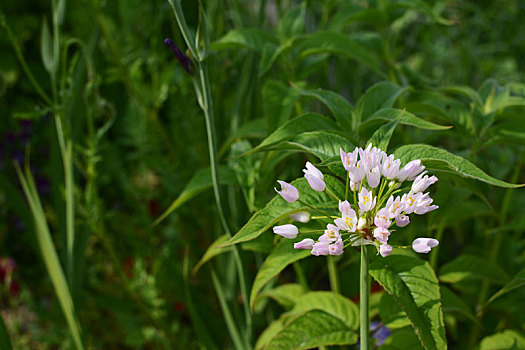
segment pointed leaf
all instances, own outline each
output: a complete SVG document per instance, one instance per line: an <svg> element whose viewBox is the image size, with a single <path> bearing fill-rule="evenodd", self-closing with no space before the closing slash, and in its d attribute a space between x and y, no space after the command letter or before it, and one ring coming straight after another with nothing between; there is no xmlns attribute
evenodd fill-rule
<svg viewBox="0 0 525 350"><path fill-rule="evenodd" d="M501 289L497 292L488 300L487 304L490 303L497 298L513 290L521 287L525 285L525 268L524 268L515 275L510 282L509 282Z"/></svg>
<svg viewBox="0 0 525 350"><path fill-rule="evenodd" d="M268 80L263 87L262 93L264 100L265 111L268 131L272 132L288 121L292 113L295 103L298 98L298 93L288 85L287 85L280 81L274 80Z"/></svg>
<svg viewBox="0 0 525 350"><path fill-rule="evenodd" d="M456 283L468 279L485 279L494 282L503 284L508 278L507 274L497 265L488 261L487 259L471 255L464 254L441 267L439 277L441 281L449 283Z"/></svg>
<svg viewBox="0 0 525 350"><path fill-rule="evenodd" d="M408 87L400 87L390 82L380 82L369 88L360 98L357 103L355 112L357 120L361 122L365 121L367 119L380 109L392 107L397 98L404 92L408 90Z"/></svg>
<svg viewBox="0 0 525 350"><path fill-rule="evenodd" d="M260 51L267 43L278 45L278 39L270 33L258 28L247 28L243 29L233 29L217 41L211 44L211 49L214 50L233 49L244 48Z"/></svg>
<svg viewBox="0 0 525 350"><path fill-rule="evenodd" d="M327 53L344 56L354 59L370 68L375 72L381 76L384 77L383 69L380 61L373 51L371 51L356 40L353 39L346 35L335 32L316 32L305 37L304 41L300 44L301 56L305 56L322 53Z"/></svg>
<svg viewBox="0 0 525 350"><path fill-rule="evenodd" d="M357 340L357 334L353 332L340 320L320 310L312 310L296 317L287 323L280 332L271 339L264 349L270 350L307 349L324 346L339 345L347 345L354 344Z"/></svg>
<svg viewBox="0 0 525 350"><path fill-rule="evenodd" d="M302 133L307 132L325 130L337 130L338 128L335 122L328 118L319 114L313 113L306 113L290 120L282 125L267 138L260 143L255 149L247 153L248 154L257 152L263 150L269 146L275 145L279 142L290 139Z"/></svg>
<svg viewBox="0 0 525 350"><path fill-rule="evenodd" d="M311 251L309 250L297 249L299 250L294 249L294 243L298 242L305 238L312 238L312 235L301 235L292 240L288 239L283 239L273 250L263 263L256 275L252 288L250 296L250 307L253 312L260 291L270 280L276 276L290 264L311 255Z"/></svg>
<svg viewBox="0 0 525 350"><path fill-rule="evenodd" d="M298 298L307 292L302 285L295 283L287 283L289 284L284 284L263 292L259 296L259 300L265 297L274 299L278 303L285 308L290 309L296 304Z"/></svg>
<svg viewBox="0 0 525 350"><path fill-rule="evenodd" d="M168 209L160 216L156 219L152 225L154 226L158 224L162 221L169 215L183 204L197 195L202 192L213 187L211 171L210 167L197 171L191 180L190 180L181 193L172 203ZM218 168L220 183L222 185L231 185L236 184L235 175L231 169L226 166L219 166Z"/></svg>
<svg viewBox="0 0 525 350"><path fill-rule="evenodd" d="M432 269L428 263L415 257L398 255L392 255L385 258L375 258L370 267L370 273L375 280L380 283L383 287L395 300L401 307L409 319L423 347L428 350L441 349L447 349L438 281Z"/></svg>
<svg viewBox="0 0 525 350"><path fill-rule="evenodd" d="M295 305L290 313L304 313L305 311L318 310L323 311L339 319L348 327L352 330L357 330L359 326L359 311L357 306L349 299L337 293L329 291L313 291L297 297Z"/></svg>
<svg viewBox="0 0 525 350"><path fill-rule="evenodd" d="M371 137L366 143L367 145L370 144L382 150L387 151L389 143L395 129L398 123L395 121L384 125L377 129Z"/></svg>
<svg viewBox="0 0 525 350"><path fill-rule="evenodd" d="M518 330L514 330L508 329L504 331L486 337L481 341L479 349L482 350L498 350L505 349L514 350L525 349L525 332Z"/></svg>
<svg viewBox="0 0 525 350"><path fill-rule="evenodd" d="M417 127L417 128L429 130L444 130L449 129L453 126L445 126L436 124L426 120L420 118L409 112L403 110L391 108L384 108L379 110L372 115L365 121L360 125L360 129L364 129L376 124L381 121L392 121L397 119L400 124Z"/></svg>
<svg viewBox="0 0 525 350"><path fill-rule="evenodd" d="M353 108L346 98L332 91L319 89L315 90L307 90L296 88L300 95L306 96L313 97L317 99L327 106L340 126L346 131L352 130L352 125L357 125L353 119Z"/></svg>
<svg viewBox="0 0 525 350"><path fill-rule="evenodd" d="M413 144L400 147L394 153L396 157L401 159L405 163L414 159L421 159L422 163L429 169L440 170L456 174L461 176L478 180L496 186L511 188L521 187L521 184L511 184L494 178L487 174L467 160L442 149L428 145L422 144Z"/></svg>
<svg viewBox="0 0 525 350"><path fill-rule="evenodd" d="M44 66L46 70L50 73L54 71L55 67L54 68L53 45L53 40L51 36L48 24L45 18L42 24L41 35L41 55Z"/></svg>
<svg viewBox="0 0 525 350"><path fill-rule="evenodd" d="M197 264L193 267L192 274L196 274L202 265L203 265L214 257L223 253L230 251L233 247L218 248L223 243L230 237L228 234L224 234L217 239L209 246L204 254Z"/></svg>

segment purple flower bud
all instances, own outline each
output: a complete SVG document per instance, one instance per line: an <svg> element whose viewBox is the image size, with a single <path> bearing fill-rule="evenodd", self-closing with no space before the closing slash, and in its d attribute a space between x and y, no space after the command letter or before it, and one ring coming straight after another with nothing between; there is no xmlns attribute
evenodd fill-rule
<svg viewBox="0 0 525 350"><path fill-rule="evenodd" d="M299 193L297 189L297 188L290 184L283 181L277 180L277 181L281 186L283 191L279 191L275 188L274 188L276 192L280 194L285 200L291 203L293 203L297 201L299 197Z"/></svg>
<svg viewBox="0 0 525 350"><path fill-rule="evenodd" d="M337 256L342 254L344 245L342 239L340 238L334 243L329 245L329 254L331 255L335 255Z"/></svg>
<svg viewBox="0 0 525 350"><path fill-rule="evenodd" d="M413 241L412 246L413 250L418 253L429 253L433 247L437 246L439 243L436 239L430 238L418 238Z"/></svg>
<svg viewBox="0 0 525 350"><path fill-rule="evenodd" d="M164 40L164 44L168 45L170 48L174 53L177 59L181 64L188 74L193 75L194 70L194 66L192 60L179 49L171 38L167 38Z"/></svg>
<svg viewBox="0 0 525 350"><path fill-rule="evenodd" d="M308 239L303 239L303 240L297 243L294 243L294 249L312 249L313 246L315 242L313 239L307 238Z"/></svg>
<svg viewBox="0 0 525 350"><path fill-rule="evenodd" d="M386 257L390 255L393 249L393 247L387 244L381 244L380 247L380 254L382 257Z"/></svg>
<svg viewBox="0 0 525 350"><path fill-rule="evenodd" d="M309 162L307 162L306 165L306 169L303 169L304 174L305 172L305 177L310 185L315 191L320 192L324 191L326 187L326 185L324 181L324 176L321 171L320 171L313 165Z"/></svg>
<svg viewBox="0 0 525 350"><path fill-rule="evenodd" d="M407 226L410 222L409 216L405 215L399 215L395 217L396 225L399 227L403 227Z"/></svg>
<svg viewBox="0 0 525 350"><path fill-rule="evenodd" d="M284 237L289 239L293 239L296 238L299 232L297 227L291 224L285 224L287 225L276 226L273 228L273 232Z"/></svg>

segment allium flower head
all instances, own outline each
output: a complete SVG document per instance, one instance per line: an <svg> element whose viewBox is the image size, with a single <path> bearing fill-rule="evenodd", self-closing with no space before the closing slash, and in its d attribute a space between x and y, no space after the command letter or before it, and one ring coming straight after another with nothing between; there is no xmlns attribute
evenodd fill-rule
<svg viewBox="0 0 525 350"><path fill-rule="evenodd" d="M295 249L311 249L311 255L341 255L346 246L355 246L365 244L374 245L381 256L386 257L392 253L394 246L388 244L392 232L396 230L393 224L399 228L410 225L410 214L421 215L438 208L428 193L423 193L427 188L438 180L436 176L428 176L419 159L413 160L400 169L401 161L370 144L366 149L356 148L353 152L347 153L340 148L341 164L348 174L345 191L335 191L327 187L323 173L308 161L303 171L306 179L313 190L319 192L326 191L331 198L337 199L344 195L344 200L339 200L338 207L340 214L332 223L328 223L322 234L317 239L307 238L293 245ZM282 191L276 191L286 200L292 203L299 200L299 192L295 187L280 180ZM438 244L437 240L430 238L417 238L412 246L416 252L427 253ZM315 207L315 203L300 202L320 214L322 219L333 219L332 204ZM288 238L295 238L300 231L293 225L288 224L274 227L274 232ZM302 212L289 215L294 221L306 223L311 219L308 212ZM407 187L411 188L409 192L397 194ZM403 185L403 181L414 181L407 186Z"/></svg>

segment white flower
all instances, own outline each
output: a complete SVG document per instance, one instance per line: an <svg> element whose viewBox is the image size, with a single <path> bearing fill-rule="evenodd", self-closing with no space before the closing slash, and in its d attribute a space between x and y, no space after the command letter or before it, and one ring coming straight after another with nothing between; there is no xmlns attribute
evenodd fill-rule
<svg viewBox="0 0 525 350"><path fill-rule="evenodd" d="M314 244L315 243L313 239L307 238L308 239L303 239L302 241L295 243L294 244L294 249L312 249L312 248Z"/></svg>
<svg viewBox="0 0 525 350"><path fill-rule="evenodd" d="M339 239L340 238L340 234L339 232L340 228L332 224L328 224L326 230L325 228L324 234L319 237L317 241L324 242L333 242Z"/></svg>
<svg viewBox="0 0 525 350"><path fill-rule="evenodd" d="M359 193L358 196L359 200L358 204L361 211L366 212L374 208L376 203L377 198L372 196L372 192L367 190L364 186Z"/></svg>
<svg viewBox="0 0 525 350"><path fill-rule="evenodd" d="M345 202L340 202L339 207L340 212L341 210L342 217L334 220L336 225L339 229L346 230L350 232L355 232L357 227L357 217L355 211L351 209L350 205L348 201L343 201Z"/></svg>
<svg viewBox="0 0 525 350"><path fill-rule="evenodd" d="M378 227L382 227L387 228L391 225L391 221L390 219L388 210L385 208L381 208L377 213L374 219L374 224Z"/></svg>
<svg viewBox="0 0 525 350"><path fill-rule="evenodd" d="M394 155L389 155L391 156L386 157L383 159L381 172L383 176L390 180L394 179L398 174L399 172L399 168L401 163L399 159L394 160Z"/></svg>
<svg viewBox="0 0 525 350"><path fill-rule="evenodd" d="M360 183L355 183L352 181L350 181L350 188L352 192L357 191L359 189L360 185Z"/></svg>
<svg viewBox="0 0 525 350"><path fill-rule="evenodd" d="M390 234L389 230L383 227L378 227L374 229L374 238L376 238L379 242L383 243L387 243L388 239L388 238Z"/></svg>
<svg viewBox="0 0 525 350"><path fill-rule="evenodd" d="M440 207L431 204L433 201L433 199L429 197L429 193L425 193L425 194L420 196L417 200L415 204L414 213L421 215L436 209ZM420 194L422 193L417 193Z"/></svg>
<svg viewBox="0 0 525 350"><path fill-rule="evenodd" d="M350 180L355 183L359 183L360 182L365 178L366 174L366 170L363 168L361 160L359 161L358 161L356 165L349 173Z"/></svg>
<svg viewBox="0 0 525 350"><path fill-rule="evenodd" d="M367 221L364 217L360 217L358 220L357 230L362 230L366 227L367 223Z"/></svg>
<svg viewBox="0 0 525 350"><path fill-rule="evenodd" d="M429 177L428 175L424 175L428 172L426 171L422 173L414 180L414 181L411 188L412 192L416 193L425 191L428 187L438 181L438 177L434 176Z"/></svg>
<svg viewBox="0 0 525 350"><path fill-rule="evenodd" d="M403 227L407 226L410 222L410 220L408 216L406 215L398 215L395 217L396 225L399 227Z"/></svg>
<svg viewBox="0 0 525 350"><path fill-rule="evenodd" d="M358 156L358 148L355 148L353 152L349 153L345 153L340 147L340 152L341 160L345 169L345 170L350 171L356 166L356 164Z"/></svg>
<svg viewBox="0 0 525 350"><path fill-rule="evenodd" d="M402 199L401 197L401 202L404 203L404 211L406 214L410 214L414 212L414 211L417 206L418 201L420 201L423 194L421 193L417 193L415 194L411 191L408 193L403 194Z"/></svg>
<svg viewBox="0 0 525 350"><path fill-rule="evenodd" d="M286 225L277 226L273 227L273 231L274 233L282 236L289 239L293 239L296 238L299 232L298 228L294 225L290 224L284 224Z"/></svg>
<svg viewBox="0 0 525 350"><path fill-rule="evenodd" d="M306 169L303 169L304 175L311 187L316 191L321 192L325 190L326 186L325 182L324 181L324 176L321 171L320 171L313 165L309 162L307 162L306 165Z"/></svg>
<svg viewBox="0 0 525 350"><path fill-rule="evenodd" d="M329 245L329 254L337 256L342 254L343 252L344 245L342 239L340 238L334 243Z"/></svg>
<svg viewBox="0 0 525 350"><path fill-rule="evenodd" d="M293 213L289 215L292 220L303 223L308 223L310 220L310 213L308 212L303 211L299 212Z"/></svg>
<svg viewBox="0 0 525 350"><path fill-rule="evenodd" d="M329 255L330 251L329 249L330 243L328 242L318 242L314 244L311 251L311 254L316 256L323 255Z"/></svg>
<svg viewBox="0 0 525 350"><path fill-rule="evenodd" d="M392 246L391 246L387 244L381 244L380 247L380 254L382 257L386 257L390 255L393 249Z"/></svg>
<svg viewBox="0 0 525 350"><path fill-rule="evenodd" d="M426 168L421 164L421 160L418 159L416 160L411 161L400 170L397 176L397 179L401 182L405 181L407 178L410 182L411 181L420 173Z"/></svg>
<svg viewBox="0 0 525 350"><path fill-rule="evenodd" d="M283 191L279 191L275 188L274 188L276 192L280 194L285 200L291 203L293 203L298 200L299 196L299 192L298 192L297 188L290 184L283 181L277 180L277 181L281 186Z"/></svg>
<svg viewBox="0 0 525 350"><path fill-rule="evenodd" d="M391 219L402 213L405 210L406 204L398 195L394 200L393 194L388 200L386 205L387 211L388 209L389 216Z"/></svg>
<svg viewBox="0 0 525 350"><path fill-rule="evenodd" d="M413 250L418 253L429 253L433 247L437 246L439 243L436 239L430 238L418 238L413 241L412 246Z"/></svg>
<svg viewBox="0 0 525 350"><path fill-rule="evenodd" d="M377 166L375 166L366 174L368 185L372 188L377 188L380 182L381 175L380 170L381 169Z"/></svg>
<svg viewBox="0 0 525 350"><path fill-rule="evenodd" d="M359 155L362 165L366 172L370 171L373 168L380 165L381 158L386 156L386 153L375 147L372 147L372 144L369 144L367 148L363 150L364 149L359 148Z"/></svg>

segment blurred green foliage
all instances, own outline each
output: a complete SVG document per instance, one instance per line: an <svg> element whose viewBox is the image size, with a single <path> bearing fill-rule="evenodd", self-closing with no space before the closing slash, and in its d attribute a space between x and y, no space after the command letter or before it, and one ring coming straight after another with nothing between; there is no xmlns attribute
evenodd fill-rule
<svg viewBox="0 0 525 350"><path fill-rule="evenodd" d="M246 326L239 286L233 255L227 251L214 257L196 273L191 272L208 247L223 235L207 170L210 165L204 117L197 100L192 79L162 40L171 37L182 51L189 54L167 1L35 1L3 0L0 9L0 256L16 263L14 270L0 264L0 309L14 349L68 348L74 345L38 246L32 218L12 161L28 162L63 270L73 269L67 280L86 348L179 349L235 347L224 321L214 276L244 342L253 346L269 324L294 306L288 301L277 303L267 298L256 303L252 327ZM315 155L283 147L247 154L279 127L306 111L345 121L347 111L360 114L363 122L376 110L364 111L359 102L373 85L386 80L395 85L390 104L434 124L454 126L449 130L434 131L399 125L394 132L389 149L416 142L438 146L466 158L492 176L511 183L524 183L525 106L525 5L522 1L394 0L361 1L219 0L202 2L212 42L206 62L213 97L223 199L227 220L234 234L274 195L274 180L296 178L305 160L315 160ZM406 242L422 233L440 238L440 248L430 255L430 262L446 289L441 291L449 346L454 349L509 348L523 343L525 298L522 283L525 195L522 190L497 188L441 172L434 201L440 205L440 211L416 221L405 230ZM308 281L309 290L330 289L325 261L319 259L307 259L286 268L264 291L289 283ZM60 141L56 128L57 118L63 123L65 140L71 140L74 178L74 264L68 261L67 195ZM372 295L372 316L390 326L395 333L383 348L407 348L415 339L399 310L378 309L382 290ZM275 243L272 233L264 232L257 241L244 244L240 252L248 287L253 283L259 267ZM356 254L338 262L342 296L356 297L358 264ZM370 123L355 131L355 125L342 125L337 137L361 147L382 123ZM182 8L190 29L203 33L203 14L197 1L182 1ZM339 115L316 92L319 88L336 94L344 106ZM163 221L153 224L181 193L185 196ZM43 93L39 93L20 62L24 61ZM458 266L477 266L451 279ZM463 260L471 257L483 259L478 265ZM53 47L59 32L58 59ZM56 15L65 4L62 22Z"/></svg>

